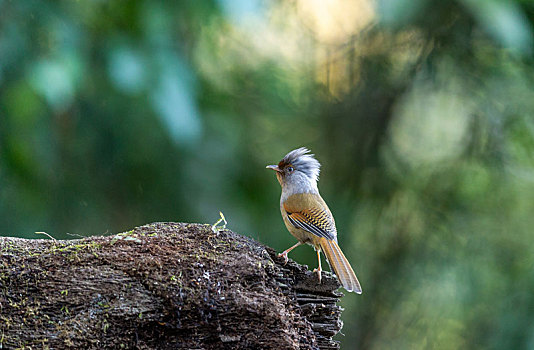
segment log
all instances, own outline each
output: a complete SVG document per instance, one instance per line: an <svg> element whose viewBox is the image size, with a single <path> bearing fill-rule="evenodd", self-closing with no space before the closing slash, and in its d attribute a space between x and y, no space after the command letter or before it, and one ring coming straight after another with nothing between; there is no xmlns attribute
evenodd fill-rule
<svg viewBox="0 0 534 350"><path fill-rule="evenodd" d="M213 230L211 225L179 223L152 223L121 234L63 241L38 239L34 240L0 237L0 349L240 349L339 349L339 343L331 339L342 327L340 307L336 305L342 295L336 278L329 273L323 273L322 283L318 284L317 275L291 260L285 265L273 249L228 230Z"/></svg>

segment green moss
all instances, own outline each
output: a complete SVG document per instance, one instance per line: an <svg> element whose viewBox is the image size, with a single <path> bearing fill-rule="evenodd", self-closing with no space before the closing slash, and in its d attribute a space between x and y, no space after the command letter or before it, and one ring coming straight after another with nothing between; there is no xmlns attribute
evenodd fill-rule
<svg viewBox="0 0 534 350"><path fill-rule="evenodd" d="M102 245L99 243L91 240L85 243L78 243L82 241L78 241L77 243L64 242L60 242L56 243L50 247L37 255L44 255L49 254L53 255L62 254L66 257L71 261L77 259L79 260L77 256L78 252L90 252L97 257L96 251L101 249Z"/></svg>

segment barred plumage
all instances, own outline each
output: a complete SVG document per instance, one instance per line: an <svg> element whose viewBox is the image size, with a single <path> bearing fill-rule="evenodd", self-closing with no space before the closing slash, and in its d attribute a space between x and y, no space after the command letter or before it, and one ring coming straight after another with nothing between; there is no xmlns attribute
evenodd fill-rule
<svg viewBox="0 0 534 350"><path fill-rule="evenodd" d="M277 165L266 166L277 172L277 177L282 187L282 193L280 207L284 223L291 234L297 238L299 242L279 255L287 259L287 254L296 247L304 243L313 244L319 255L320 251L324 252L331 267L346 290L361 293L361 287L352 268L337 244L337 231L334 219L327 205L320 195L317 186L320 164L306 148L302 147L288 153ZM321 281L321 266L319 257L318 277Z"/></svg>

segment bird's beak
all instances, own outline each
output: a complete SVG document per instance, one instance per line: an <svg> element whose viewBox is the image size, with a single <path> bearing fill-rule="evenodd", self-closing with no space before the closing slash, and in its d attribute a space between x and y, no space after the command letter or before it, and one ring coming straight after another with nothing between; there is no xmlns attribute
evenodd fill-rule
<svg viewBox="0 0 534 350"><path fill-rule="evenodd" d="M276 165L269 165L265 167L268 169L269 169L273 170L277 172L280 172L280 170L278 166Z"/></svg>

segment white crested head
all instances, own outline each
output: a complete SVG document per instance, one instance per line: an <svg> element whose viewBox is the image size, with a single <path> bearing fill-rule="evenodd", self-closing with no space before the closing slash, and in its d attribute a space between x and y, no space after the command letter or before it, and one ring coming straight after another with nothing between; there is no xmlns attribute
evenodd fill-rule
<svg viewBox="0 0 534 350"><path fill-rule="evenodd" d="M312 181L317 183L320 171L320 164L315 158L313 154L310 154L310 150L304 147L299 148L291 151L288 154L287 153L277 166L281 169L288 168L293 168L294 171L302 173L308 177Z"/></svg>
<svg viewBox="0 0 534 350"><path fill-rule="evenodd" d="M320 170L320 163L315 159L313 154L309 154L310 151L306 147L302 147L291 151L285 155L283 159L276 165L268 165L267 168L276 171L276 175L279 182L282 187L282 199L283 199L292 194L299 193L318 193L317 183Z"/></svg>

